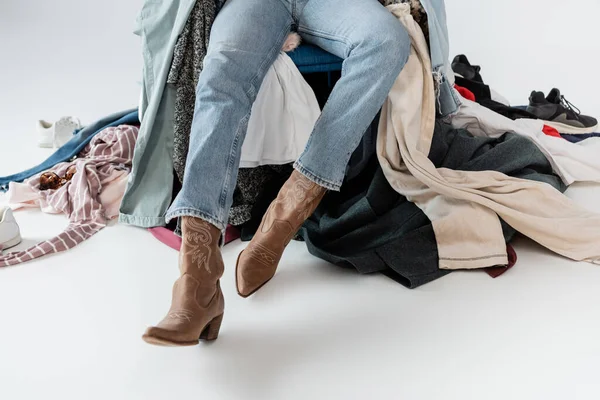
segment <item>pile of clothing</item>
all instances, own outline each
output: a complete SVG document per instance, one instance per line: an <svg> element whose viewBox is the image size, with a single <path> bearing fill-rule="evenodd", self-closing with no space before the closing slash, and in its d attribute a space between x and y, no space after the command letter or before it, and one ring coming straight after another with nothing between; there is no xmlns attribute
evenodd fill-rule
<svg viewBox="0 0 600 400"><path fill-rule="evenodd" d="M15 180L10 181L8 186L7 201L11 209L30 208L38 208L47 213L64 214L68 217L69 223L65 230L56 236L24 250L3 254L0 258L0 267L11 266L35 259L46 255L65 251L78 245L106 227L109 221L117 217L131 167L139 127L131 125L121 125L113 122L114 126L105 127L99 131L89 130L75 135L67 147L62 147L63 154L56 154L40 166L31 170L43 169L63 157L69 157L67 152L69 148L83 146L82 150L75 153L76 155L63 162L57 162L50 169L40 173L32 172L32 176L26 179L21 183ZM137 118L137 113L133 113L129 118ZM25 176L30 172L24 172L19 176Z"/></svg>
<svg viewBox="0 0 600 400"><path fill-rule="evenodd" d="M457 95L462 100L459 110L443 122L435 117L435 82L432 78L431 63L424 35L403 6L392 9L410 31L413 47L409 62L396 82L382 111L375 145L363 146L363 154L377 154L377 162L373 162L367 176L355 175L351 169L341 193L329 195L305 227L305 238L312 253L337 264L353 266L361 272L383 271L408 287L414 287L440 277L451 270L496 267L491 274L496 277L515 262L515 253L505 244L519 231L558 253L573 259L599 263L600 216L580 208L560 193L574 181L598 181L599 166L593 159L600 142L587 140L587 146L577 146L559 137L547 136L545 125L553 122L537 119L533 95L530 111L518 109L491 98L503 99L481 81L477 83L480 105L462 96L475 97L463 86L465 78L457 77ZM594 120L575 113L570 117L587 121L588 129L595 129ZM455 59L454 67L464 74L457 62L467 58L460 56ZM553 102L556 112L567 106ZM477 75L481 68L469 66Z"/></svg>
<svg viewBox="0 0 600 400"><path fill-rule="evenodd" d="M452 63L452 68L455 74L455 87L464 98L473 101L506 117L513 120L526 119L542 120L545 125L544 133L551 136L561 137L574 142L571 138L581 135L582 139L598 136L594 132L598 131L598 122L595 118L581 114L580 110L565 98L557 88L552 89L546 97L542 91L532 91L527 106L511 107L510 103L504 97L484 83L483 79L480 73L481 67L477 65L472 65L464 54L455 57Z"/></svg>
<svg viewBox="0 0 600 400"><path fill-rule="evenodd" d="M134 109L111 114L83 128L78 121L71 117L64 118L54 123L38 121L39 147L59 147L51 156L40 164L20 173L0 178L0 191L7 192L6 198L10 212L9 218L0 219L0 248L6 250L21 243L21 233L11 209L38 208L47 213L67 215L69 222L65 230L56 236L23 250L0 255L0 266L11 266L50 254L65 251L74 247L107 226L108 222L117 218L130 171L139 128L138 111ZM3 237L14 236L15 240L3 241Z"/></svg>
<svg viewBox="0 0 600 400"><path fill-rule="evenodd" d="M459 269L481 269L496 278L515 264L517 256L510 243L518 231L559 254L577 260L600 263L600 215L582 209L562 194L574 182L600 182L600 143L596 119L584 115L555 88L547 96L534 90L526 106L511 106L504 97L484 83L480 68L461 55L448 64L446 18L437 1L398 0L382 2L410 32L412 52L381 110L351 158L341 192L329 192L295 238L305 241L311 254L340 266L354 268L361 273L381 272L412 289ZM181 244L178 223L165 227L164 214L183 181L196 87L207 47L211 25L223 1L205 0L146 6L163 14L161 31L139 29L140 35L170 34L169 46L150 49L155 56L146 63L161 62L148 70L160 74L144 81L139 112L118 113L79 131L46 162L36 168L0 180L13 208L34 206L50 212L61 212L69 216L70 224L63 234L34 248L0 257L0 265L12 265L41 255L64 250L91 236L115 217L120 202L120 221L149 229L156 238L177 250ZM302 75L283 50L264 80L252 111L225 242L251 239L268 207L292 172L291 163L301 154L323 104L323 79ZM158 43L146 37L146 47ZM186 20L170 18L177 15L188 15ZM138 113L142 125L137 131ZM294 50L287 42L284 50Z"/></svg>
<svg viewBox="0 0 600 400"><path fill-rule="evenodd" d="M561 119L559 111L566 109L568 120L586 120L555 90L547 100L554 108L552 115L536 114L534 101L530 110L511 107L505 99L483 83L479 67L470 65L465 56L457 57L452 65L457 75L440 65L439 56L447 50L438 36L444 31L444 23L434 4L412 0L384 2L411 33L414 53L382 112L365 134L363 141L352 157L341 192L328 194L313 216L305 224L297 238L305 240L311 253L336 264L353 267L362 273L383 272L409 287L416 287L458 269L484 268L491 276L497 276L516 262L516 255L508 243L518 230L560 253L574 258L594 261L598 250L590 238L581 240L578 250L564 249L571 240L566 232L559 238L538 233L558 231L552 228L556 215L526 207L519 207L519 203L538 203L541 197L555 202L554 206L564 210L564 220L577 231L581 229L595 237L599 234L594 226L597 216L580 209L561 194L574 181L597 181L600 168L594 160L596 141L587 141L584 146L574 147L562 138L548 136L554 123ZM288 166L267 165L241 171L230 221L239 227L230 238L241 234L243 241L251 238L268 206L292 170ZM139 218L141 207L130 207L134 195L124 204L121 220L140 226L145 222ZM190 26L202 24L191 17L174 47L179 64L185 64L185 51L179 46ZM450 94L458 106L453 109L439 99ZM423 78L406 83L406 74ZM411 120L402 133L395 131ZM193 59L193 51L187 49L187 59ZM170 240L172 247L178 248L178 240ZM145 185L141 183L132 185L137 190ZM202 5L196 3L194 15ZM154 229L157 236L168 237ZM587 120L588 130L594 120ZM173 186L177 192L178 181Z"/></svg>

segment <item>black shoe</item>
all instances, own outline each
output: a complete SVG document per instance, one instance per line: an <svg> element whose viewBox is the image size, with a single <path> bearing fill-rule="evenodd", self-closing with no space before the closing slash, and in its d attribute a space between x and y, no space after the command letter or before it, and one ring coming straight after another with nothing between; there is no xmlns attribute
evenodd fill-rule
<svg viewBox="0 0 600 400"><path fill-rule="evenodd" d="M477 66L471 65L469 61L465 55L457 55L454 59L451 65L452 68L455 73L456 74L463 78L481 83L483 83L483 80L480 74L481 67Z"/></svg>
<svg viewBox="0 0 600 400"><path fill-rule="evenodd" d="M594 118L585 115L581 115L580 110L563 97L558 89L554 88L547 97L544 97L544 92L532 91L529 101L530 101L527 111L534 114L548 125L557 129L560 133L571 134L581 134L594 133L598 127L598 121Z"/></svg>

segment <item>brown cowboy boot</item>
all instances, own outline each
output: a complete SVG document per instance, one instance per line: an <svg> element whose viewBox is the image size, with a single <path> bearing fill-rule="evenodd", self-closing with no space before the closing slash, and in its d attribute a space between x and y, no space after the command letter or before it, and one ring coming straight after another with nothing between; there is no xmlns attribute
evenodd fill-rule
<svg viewBox="0 0 600 400"><path fill-rule="evenodd" d="M306 219L311 216L325 194L326 190L295 170L280 191L277 198L273 201L263 218L259 228L249 245L239 256L236 269L236 284L239 295L243 297L250 296L268 282L274 275L285 248L292 239Z"/></svg>
<svg viewBox="0 0 600 400"><path fill-rule="evenodd" d="M175 283L173 290L172 304L168 314L157 326L148 328L142 338L147 342L156 345L171 346L186 346L199 344L199 339L206 340L213 340L217 339L224 312L224 299L219 283L219 278L223 275L224 265L219 245L221 233L219 229L199 218L183 217L182 222L183 239L179 259L181 276Z"/></svg>

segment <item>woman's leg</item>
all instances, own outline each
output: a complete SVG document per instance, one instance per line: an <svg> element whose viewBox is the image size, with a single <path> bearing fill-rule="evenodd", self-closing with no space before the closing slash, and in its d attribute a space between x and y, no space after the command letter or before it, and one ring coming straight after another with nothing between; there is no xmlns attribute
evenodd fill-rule
<svg viewBox="0 0 600 400"><path fill-rule="evenodd" d="M339 190L351 155L359 144L365 131L381 108L394 82L406 63L410 53L410 38L403 25L376 0L331 0L327 1L309 1L300 17L299 32L304 40L344 59L341 78L334 88L313 131L304 153L295 165L296 169L314 181L332 190Z"/></svg>
<svg viewBox="0 0 600 400"><path fill-rule="evenodd" d="M224 267L219 245L221 234L226 226L238 172L241 150L252 105L266 72L277 56L291 28L293 9L287 0L229 0L219 13L212 28L208 52L198 84L194 117L191 130L189 151L182 190L167 214L168 219L181 217L183 238L179 261L181 275L174 285L171 307L167 315L157 326L149 328L143 337L149 343L163 345L195 345L199 339L212 340L217 338L223 316L224 300L219 283Z"/></svg>
<svg viewBox="0 0 600 400"><path fill-rule="evenodd" d="M184 216L200 217L224 231L226 226L236 183L242 147L252 106L266 73L278 55L293 24L292 12L288 4L290 0L228 0L218 15L212 28L208 51L197 87L195 111L191 129L189 149L182 189L167 213L167 220Z"/></svg>
<svg viewBox="0 0 600 400"><path fill-rule="evenodd" d="M256 235L239 259L236 274L238 293L245 297L252 294L273 277L285 247L302 224L315 210L326 189L339 190L351 155L361 141L364 132L380 109L389 91L408 59L410 48L410 38L401 23L376 0L308 0L300 16L298 31L304 39L344 59L342 75L332 92L315 127L304 152L295 165L295 171L267 212Z"/></svg>

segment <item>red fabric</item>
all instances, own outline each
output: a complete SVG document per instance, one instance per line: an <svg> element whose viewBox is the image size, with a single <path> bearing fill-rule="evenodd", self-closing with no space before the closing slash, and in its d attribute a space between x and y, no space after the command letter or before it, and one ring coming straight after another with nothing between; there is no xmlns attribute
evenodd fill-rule
<svg viewBox="0 0 600 400"><path fill-rule="evenodd" d="M471 101L476 101L476 98L473 92L472 92L468 89L455 84L454 86L457 91L459 92L462 97Z"/></svg>
<svg viewBox="0 0 600 400"><path fill-rule="evenodd" d="M517 256L516 252L513 247L509 244L507 244L507 251L509 265L505 266L491 267L484 269L487 274L493 278L496 278L503 274L510 269L516 264L517 260Z"/></svg>
<svg viewBox="0 0 600 400"><path fill-rule="evenodd" d="M226 229L225 240L225 244L229 244L231 242L240 238L241 237L241 233L239 229L231 225L228 225Z"/></svg>
<svg viewBox="0 0 600 400"><path fill-rule="evenodd" d="M555 137L562 138L562 137L558 131L554 128L550 126L546 125L544 125L543 128L543 133L549 136Z"/></svg>
<svg viewBox="0 0 600 400"><path fill-rule="evenodd" d="M175 250L179 251L183 240L172 231L166 228L162 227L156 227L154 228L150 228L148 229L153 236L161 242ZM225 245L235 240L240 238L240 231L236 227L229 225L226 230L225 237Z"/></svg>

